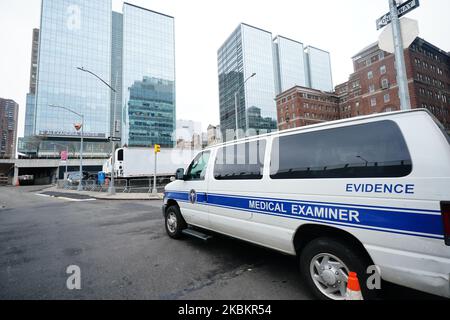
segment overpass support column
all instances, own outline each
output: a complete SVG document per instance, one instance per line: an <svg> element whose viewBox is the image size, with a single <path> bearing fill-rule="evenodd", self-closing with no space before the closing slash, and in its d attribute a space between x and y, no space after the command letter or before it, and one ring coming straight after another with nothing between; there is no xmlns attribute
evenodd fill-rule
<svg viewBox="0 0 450 320"><path fill-rule="evenodd" d="M19 180L19 168L16 166L14 166L14 173L12 181L13 186L16 186Z"/></svg>

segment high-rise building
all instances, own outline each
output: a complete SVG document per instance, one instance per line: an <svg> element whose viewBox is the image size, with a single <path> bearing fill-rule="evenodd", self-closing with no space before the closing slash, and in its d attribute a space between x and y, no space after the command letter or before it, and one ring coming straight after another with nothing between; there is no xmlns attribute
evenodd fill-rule
<svg viewBox="0 0 450 320"><path fill-rule="evenodd" d="M32 35L32 46L30 66L30 70L29 91L26 98L26 105L24 137L32 136L34 133L35 106L36 85L37 81L38 56L39 44L39 29L34 28Z"/></svg>
<svg viewBox="0 0 450 320"><path fill-rule="evenodd" d="M306 86L314 89L329 92L333 91L333 86L330 55L327 51L310 46L305 48L306 69L308 75L307 77L308 81Z"/></svg>
<svg viewBox="0 0 450 320"><path fill-rule="evenodd" d="M123 117L122 106L122 99L123 81L122 77L123 71L123 64L122 60L123 50L123 17L121 13L113 12L112 17L111 63L111 84L114 88L115 92L111 91L111 132L114 132L113 136L120 138L122 137L122 121Z"/></svg>
<svg viewBox="0 0 450 320"><path fill-rule="evenodd" d="M85 67L104 79L110 79L111 65L111 0L102 0L94 1L84 0L75 2L71 0L42 0L42 7L40 35L38 77L36 103L35 135L42 136L70 138L79 137L79 133L74 129L74 123L80 123L79 117L65 110L53 108L49 105L56 105L70 108L84 116L84 134L87 139L107 139L110 133L110 89L94 77L88 75L76 69L78 67Z"/></svg>
<svg viewBox="0 0 450 320"><path fill-rule="evenodd" d="M80 122L80 117L64 109L51 107L51 105L68 108L84 116L85 156L106 157L112 152L108 137L122 137L121 145L148 146L156 143L166 146L173 146L172 135L175 121L174 18L126 3L123 6L123 13L112 12L112 0L91 1L87 0L42 0L40 29L33 36L32 68L30 83L36 78L35 93L31 84L27 102L25 137L19 147L23 153L38 155L46 150L64 149L68 145L70 153L76 155L80 149L80 134L73 125ZM109 84L113 91L93 75L80 71L77 67L83 67ZM33 76L37 65L37 77Z"/></svg>
<svg viewBox="0 0 450 320"><path fill-rule="evenodd" d="M18 112L19 106L15 101L8 99L4 99L0 98L0 158L15 158L16 150L17 128Z"/></svg>
<svg viewBox="0 0 450 320"><path fill-rule="evenodd" d="M341 117L348 117L400 110L400 104L395 66L395 56L380 49L377 43L373 43L359 52L353 57L354 73L350 75L349 81L337 86L336 91L340 98ZM420 38L416 38L414 42L404 51L409 91L411 99L411 108L425 108L431 111L440 122L450 131L450 56L447 52Z"/></svg>
<svg viewBox="0 0 450 320"><path fill-rule="evenodd" d="M230 140L236 136L233 132L236 128L236 112L238 120L237 128L246 132L247 136L277 130L277 116L275 100L277 95L295 86L308 87L320 90L333 91L330 57L328 52L311 47L306 47L300 42L281 36L272 37L270 32L245 24L241 23L225 42L218 51L219 92L221 129L224 140ZM257 74L244 85L244 81L248 79L253 73Z"/></svg>
<svg viewBox="0 0 450 320"><path fill-rule="evenodd" d="M305 87L308 82L307 71L305 62L304 45L300 42L280 36L274 38L274 49L275 69L276 93L277 95L295 86L300 86Z"/></svg>
<svg viewBox="0 0 450 320"><path fill-rule="evenodd" d="M220 121L224 139L231 139L229 130L236 130L235 94L238 93L237 106L238 128L244 131L248 129L257 133L268 132L276 130L275 86L272 39L272 33L243 23L235 30L218 51L218 61L220 108ZM250 108L259 110L258 117L252 117L250 122L249 112ZM253 73L257 74L244 85L244 81L250 77Z"/></svg>
<svg viewBox="0 0 450 320"><path fill-rule="evenodd" d="M123 73L123 110L124 116L122 120L123 125L122 142L131 146L148 146L159 144L164 147L173 147L175 142L172 136L176 125L175 80L175 65L174 18L170 16L125 3L123 9L123 59L122 63Z"/></svg>
<svg viewBox="0 0 450 320"><path fill-rule="evenodd" d="M31 55L30 72L30 76L29 93L31 94L35 94L36 92L37 70L38 64L38 60L39 38L39 29L35 28L34 30L33 28L32 39L32 50Z"/></svg>

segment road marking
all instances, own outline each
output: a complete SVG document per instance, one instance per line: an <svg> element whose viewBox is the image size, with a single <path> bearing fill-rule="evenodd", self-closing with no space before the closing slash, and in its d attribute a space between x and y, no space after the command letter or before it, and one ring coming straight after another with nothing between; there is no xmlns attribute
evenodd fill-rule
<svg viewBox="0 0 450 320"><path fill-rule="evenodd" d="M75 199L66 197L62 197L53 195L39 194L35 194L35 195L43 197L49 197L53 198L60 199L73 202L82 202L91 201L95 201L98 200L94 198L80 199Z"/></svg>

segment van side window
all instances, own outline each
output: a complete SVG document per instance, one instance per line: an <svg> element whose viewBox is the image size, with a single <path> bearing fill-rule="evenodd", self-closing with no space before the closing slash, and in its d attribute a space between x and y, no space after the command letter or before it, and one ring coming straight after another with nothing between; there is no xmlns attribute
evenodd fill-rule
<svg viewBox="0 0 450 320"><path fill-rule="evenodd" d="M395 122L387 120L320 131L283 136L273 140L270 175L271 179L298 179L353 178L402 177L409 175L412 170L412 161L406 144L400 129Z"/></svg>
<svg viewBox="0 0 450 320"><path fill-rule="evenodd" d="M209 158L210 154L210 150L206 152L202 152L196 156L197 157L193 160L188 169L185 179L187 181L204 180L205 178L206 171Z"/></svg>
<svg viewBox="0 0 450 320"><path fill-rule="evenodd" d="M118 151L117 160L119 161L123 161L124 159L124 151L123 149L119 149Z"/></svg>
<svg viewBox="0 0 450 320"><path fill-rule="evenodd" d="M263 175L265 148L266 149L266 140L258 140L250 142L232 145L218 149L214 169L214 178L217 180L255 180L262 179Z"/></svg>

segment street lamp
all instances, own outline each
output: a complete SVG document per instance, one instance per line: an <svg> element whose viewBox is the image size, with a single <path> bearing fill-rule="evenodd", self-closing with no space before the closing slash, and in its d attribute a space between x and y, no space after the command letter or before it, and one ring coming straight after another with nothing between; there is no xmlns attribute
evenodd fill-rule
<svg viewBox="0 0 450 320"><path fill-rule="evenodd" d="M81 118L81 122L80 127L78 130L76 126L77 132L80 128L81 130L81 135L80 156L80 178L78 187L78 191L83 191L82 183L83 177L83 152L84 132L84 115L81 114L76 112L69 108L62 106L53 105L49 105L49 107L63 109L76 115L80 117Z"/></svg>
<svg viewBox="0 0 450 320"><path fill-rule="evenodd" d="M245 84L249 79L253 78L256 74L257 73L254 73L250 76L240 85L235 93L235 117L236 135L236 139L239 139L238 120L238 106L239 102L238 99L239 92L241 89L241 88L245 86ZM248 128L245 129L248 130Z"/></svg>
<svg viewBox="0 0 450 320"><path fill-rule="evenodd" d="M117 91L110 85L95 73L82 67L77 67L78 70L88 73L95 77L108 87L114 94L113 113L113 126L110 139L111 139L111 150L112 148L111 157L111 182L108 189L108 193L113 196L116 192L115 187L114 175L115 159L115 146L114 139L115 131L116 123L115 125L116 119L115 120L116 105L116 101Z"/></svg>

